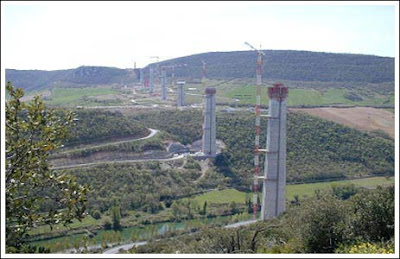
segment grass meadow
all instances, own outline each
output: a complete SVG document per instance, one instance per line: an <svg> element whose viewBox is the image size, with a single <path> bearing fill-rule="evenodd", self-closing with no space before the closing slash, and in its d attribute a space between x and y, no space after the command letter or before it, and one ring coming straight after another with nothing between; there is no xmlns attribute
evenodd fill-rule
<svg viewBox="0 0 400 259"><path fill-rule="evenodd" d="M298 197L312 196L317 189L328 189L335 185L340 185L353 184L357 187L370 188L375 188L379 185L386 185L394 183L394 177L387 178L385 177L372 177L368 178L364 178L360 179L348 180L325 182L316 183L298 184L292 184L286 186L286 200L292 200L296 194ZM214 203L229 203L233 201L237 203L245 203L246 199L251 198L252 194L250 193L243 192L233 189L226 189L222 190L217 190L206 193L201 195L196 196L191 200L195 200L201 207L206 200L208 204Z"/></svg>

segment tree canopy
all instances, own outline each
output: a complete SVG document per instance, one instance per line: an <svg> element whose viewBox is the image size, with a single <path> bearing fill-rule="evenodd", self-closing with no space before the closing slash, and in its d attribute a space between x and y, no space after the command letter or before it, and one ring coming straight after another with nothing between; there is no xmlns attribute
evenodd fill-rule
<svg viewBox="0 0 400 259"><path fill-rule="evenodd" d="M57 116L52 110L48 110L41 99L37 96L28 104L20 101L25 92L19 88L15 89L9 81L6 87L7 93L12 97L6 103L6 169L5 173L6 189L6 238L7 252L31 252L35 249L24 244L25 239L30 228L45 224L53 225L59 223L69 224L75 218L80 220L84 218L87 188L76 183L75 178L65 174L52 171L49 166L47 160L49 153L59 147L73 123L74 116L71 112L62 118Z"/></svg>

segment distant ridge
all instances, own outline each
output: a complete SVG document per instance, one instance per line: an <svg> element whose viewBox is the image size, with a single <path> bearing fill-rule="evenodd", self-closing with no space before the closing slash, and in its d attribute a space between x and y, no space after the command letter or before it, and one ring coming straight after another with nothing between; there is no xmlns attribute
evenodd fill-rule
<svg viewBox="0 0 400 259"><path fill-rule="evenodd" d="M262 77L266 79L277 79L297 81L343 82L364 82L375 83L390 82L394 81L394 58L369 55L353 54L342 54L319 52L284 50L263 50L266 54L263 58L264 62L263 64ZM177 68L176 75L184 77L201 77L202 59L207 63L207 77L212 78L226 79L239 78L254 78L256 66L256 53L253 51L235 51L231 52L214 52L198 54L159 62L159 64L164 65L184 63L189 66Z"/></svg>
<svg viewBox="0 0 400 259"><path fill-rule="evenodd" d="M11 81L15 86L23 88L28 91L35 90L39 90L56 86L86 86L102 84L126 84L134 82L137 79L133 69L122 69L110 67L90 66L82 66L74 69L47 71L41 70L24 70L6 69L6 82Z"/></svg>
<svg viewBox="0 0 400 259"><path fill-rule="evenodd" d="M369 55L353 54L342 54L319 52L284 50L263 50L266 54L263 65L262 76L264 80L270 79L279 80L304 81L327 82L343 82L376 83L394 82L394 58ZM122 85L138 82L139 70L114 68L112 67L82 66L75 69L49 71L37 70L24 70L6 69L6 81L12 81L14 85L29 90L38 90L53 87L60 87L87 86L99 84L106 85L115 84ZM177 67L175 73L177 77L194 78L202 78L202 59L207 63L207 78L216 79L255 78L256 53L252 51L234 51L232 52L211 52L182 57L151 64L156 65L188 64L184 67ZM149 65L143 69L146 76L148 73Z"/></svg>

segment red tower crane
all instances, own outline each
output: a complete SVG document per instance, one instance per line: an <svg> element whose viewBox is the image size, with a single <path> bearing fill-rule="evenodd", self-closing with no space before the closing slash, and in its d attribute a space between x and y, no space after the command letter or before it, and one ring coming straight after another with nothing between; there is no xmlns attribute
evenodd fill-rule
<svg viewBox="0 0 400 259"><path fill-rule="evenodd" d="M262 56L266 54L262 50L258 50L248 43L246 42L244 43L257 52L257 91L256 96L255 115L256 119L255 120L255 136L254 159L254 168L253 191L254 192L253 199L253 219L256 219L257 215L258 207L258 200L257 202L258 194L258 181L260 170L259 160L260 152L260 135L261 131L260 122L260 116L261 94L261 84L262 62Z"/></svg>

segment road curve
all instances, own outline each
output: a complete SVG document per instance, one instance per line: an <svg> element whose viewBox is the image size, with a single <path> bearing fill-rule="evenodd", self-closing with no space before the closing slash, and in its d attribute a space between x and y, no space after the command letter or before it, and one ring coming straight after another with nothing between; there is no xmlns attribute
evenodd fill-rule
<svg viewBox="0 0 400 259"><path fill-rule="evenodd" d="M127 160L107 161L103 161L90 163L80 164L70 165L66 166L52 167L53 170L57 170L73 168L80 167L85 167L97 165L102 164L122 163L131 163L140 162L159 161L171 161L179 159L184 158L184 155L182 154L175 157L162 159L143 159L131 160Z"/></svg>
<svg viewBox="0 0 400 259"><path fill-rule="evenodd" d="M150 134L144 137L136 139L130 140L126 140L114 142L103 144L98 145L94 146L90 146L76 149L68 150L69 151L60 152L60 154L64 154L72 152L80 151L82 150L96 148L111 145L116 145L129 142L134 142L147 139L152 137L156 135L159 131L160 130L148 128L150 130Z"/></svg>
<svg viewBox="0 0 400 259"><path fill-rule="evenodd" d="M123 245L118 246L108 249L104 251L103 250L103 254L117 254L121 249L124 250L128 250L132 248L134 246L139 246L147 244L147 241L141 241L139 242L135 242Z"/></svg>

